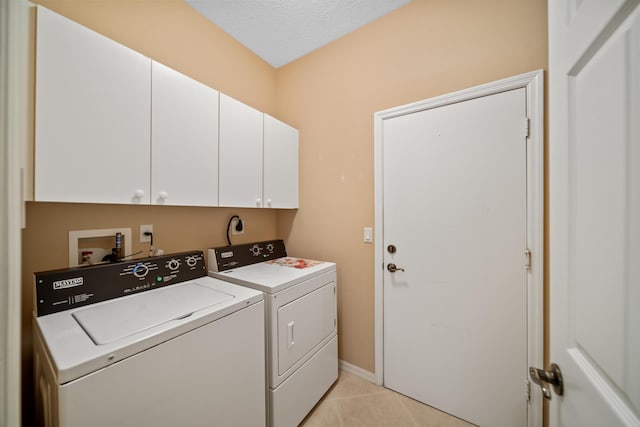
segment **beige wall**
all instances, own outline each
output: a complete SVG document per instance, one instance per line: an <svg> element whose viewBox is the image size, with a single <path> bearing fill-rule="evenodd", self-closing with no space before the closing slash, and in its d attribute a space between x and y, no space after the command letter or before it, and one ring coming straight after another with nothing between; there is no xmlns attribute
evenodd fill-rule
<svg viewBox="0 0 640 427"><path fill-rule="evenodd" d="M363 226L374 226L373 116L374 112L529 71L547 68L546 0L416 0L406 6L278 70L277 79L277 115L300 129L300 210L296 213L278 214L278 234L287 238L289 252L315 258L338 262L339 332L340 358L370 372L374 372L374 246L362 242Z"/></svg>
<svg viewBox="0 0 640 427"><path fill-rule="evenodd" d="M75 21L262 111L275 114L275 84L276 70L195 12L181 0L99 0L89 1L67 0L35 0L39 3ZM133 252L149 247L137 242L138 226L144 224L154 224L154 245L163 249L166 253L190 250L204 250L208 247L226 245L226 225L230 216L237 213L246 221L246 233L233 238L234 244L276 238L276 210L105 205L45 203L27 203L27 227L23 232L23 271L22 296L23 410L24 426L33 424L32 324L31 316L33 301L33 272L66 267L68 263L68 231L74 230L131 227L134 238Z"/></svg>

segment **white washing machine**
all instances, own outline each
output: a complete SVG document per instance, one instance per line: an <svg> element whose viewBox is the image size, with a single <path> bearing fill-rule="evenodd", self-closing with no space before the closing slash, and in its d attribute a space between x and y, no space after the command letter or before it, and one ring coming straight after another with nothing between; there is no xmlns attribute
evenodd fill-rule
<svg viewBox="0 0 640 427"><path fill-rule="evenodd" d="M36 405L38 424L49 427L124 426L264 426L266 414L264 340L264 306L263 293L206 276L204 253L195 251L127 262L35 273L35 310L34 314Z"/></svg>
<svg viewBox="0 0 640 427"><path fill-rule="evenodd" d="M208 254L209 275L224 280L264 292L267 345L268 425L275 427L297 426L336 380L338 376L336 296L336 264L329 262L324 262L288 257L282 240L262 242L209 249Z"/></svg>

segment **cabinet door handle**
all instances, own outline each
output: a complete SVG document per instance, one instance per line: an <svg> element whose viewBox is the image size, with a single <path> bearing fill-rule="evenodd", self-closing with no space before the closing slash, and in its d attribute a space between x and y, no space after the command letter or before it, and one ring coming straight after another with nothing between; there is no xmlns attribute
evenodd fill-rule
<svg viewBox="0 0 640 427"><path fill-rule="evenodd" d="M142 198L146 195L145 194L144 190L139 189L134 192L136 198Z"/></svg>
<svg viewBox="0 0 640 427"><path fill-rule="evenodd" d="M163 200L164 200L168 198L168 193L164 191L163 191L159 193L159 198Z"/></svg>
<svg viewBox="0 0 640 427"><path fill-rule="evenodd" d="M261 198L256 198L256 206L259 207L261 206Z"/></svg>

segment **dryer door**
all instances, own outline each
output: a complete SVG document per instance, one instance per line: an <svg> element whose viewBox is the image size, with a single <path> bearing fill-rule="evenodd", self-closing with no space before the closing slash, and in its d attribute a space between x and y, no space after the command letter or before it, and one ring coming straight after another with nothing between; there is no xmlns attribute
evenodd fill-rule
<svg viewBox="0 0 640 427"><path fill-rule="evenodd" d="M277 316L278 332L278 375L282 375L304 356L316 347L321 345L327 338L333 334L336 328L336 308L335 281L330 283L278 308Z"/></svg>

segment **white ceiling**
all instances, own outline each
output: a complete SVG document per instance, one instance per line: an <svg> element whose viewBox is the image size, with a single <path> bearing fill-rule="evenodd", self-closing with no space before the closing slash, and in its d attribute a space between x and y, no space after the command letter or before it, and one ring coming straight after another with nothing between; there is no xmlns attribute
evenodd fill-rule
<svg viewBox="0 0 640 427"><path fill-rule="evenodd" d="M184 0L197 11L273 66L277 68L290 62L408 3L411 0Z"/></svg>

